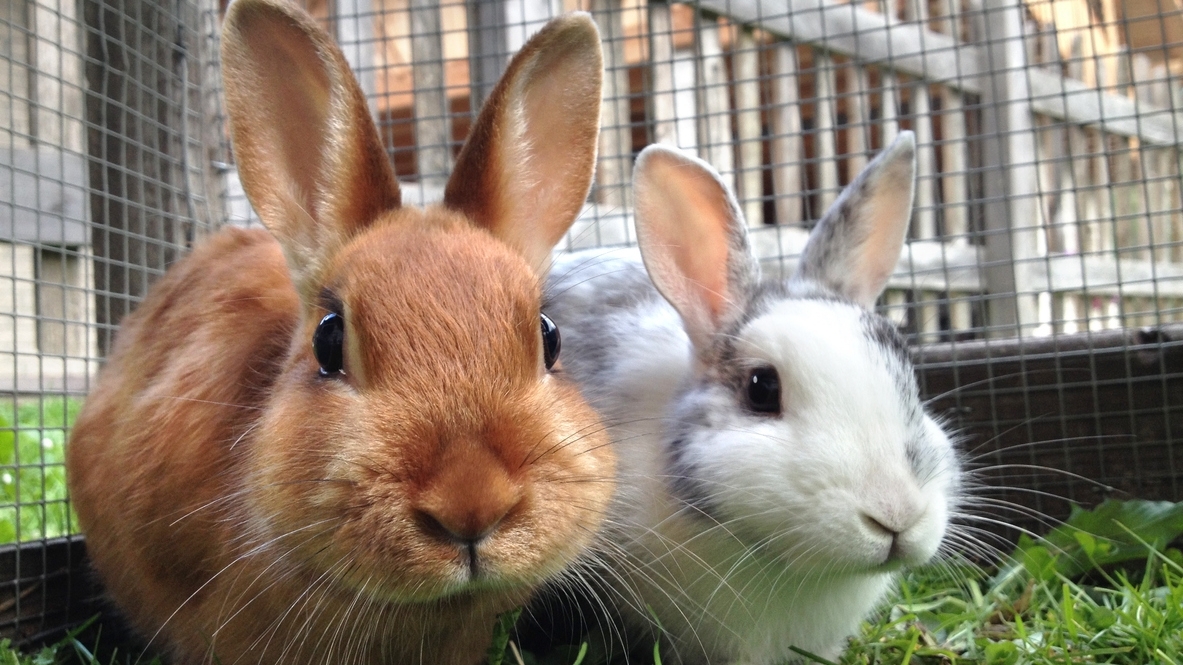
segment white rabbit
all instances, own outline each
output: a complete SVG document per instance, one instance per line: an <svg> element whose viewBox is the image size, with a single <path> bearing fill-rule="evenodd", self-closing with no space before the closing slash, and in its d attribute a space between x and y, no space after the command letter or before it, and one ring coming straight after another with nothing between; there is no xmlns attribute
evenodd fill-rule
<svg viewBox="0 0 1183 665"><path fill-rule="evenodd" d="M796 274L789 280L761 280L738 204L709 164L654 145L641 152L635 169L636 223L641 255L593 250L560 257L549 281L547 310L564 332L564 367L605 419L618 454L618 493L599 547L605 581L631 641L647 640L656 617L664 631L664 662L775 665L801 657L791 647L833 658L891 586L900 567L926 563L940 548L960 485L960 460L940 424L925 413L904 341L891 323L871 310L899 258L912 208L915 138L906 131L851 184L812 231Z"/></svg>

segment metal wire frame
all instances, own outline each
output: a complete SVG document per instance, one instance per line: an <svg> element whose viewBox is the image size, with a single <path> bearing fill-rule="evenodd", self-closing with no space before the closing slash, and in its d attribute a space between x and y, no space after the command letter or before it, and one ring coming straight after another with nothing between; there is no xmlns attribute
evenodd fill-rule
<svg viewBox="0 0 1183 665"><path fill-rule="evenodd" d="M592 11L604 39L607 70L599 172L584 215L566 241L565 249L631 244L631 159L645 144L662 141L696 153L719 168L738 194L763 266L771 274L791 272L808 229L870 157L903 128L920 139L917 207L906 253L880 306L915 342L922 381L935 409L963 428L996 498L1054 518L1069 500L1088 503L1115 493L1179 500L1183 466L1172 440L1178 430L1180 320L1183 315L1183 218L1179 158L1179 75L1183 53L1183 11L1176 4L1071 0L702 0L691 4L636 0L309 0L307 8L335 34L362 83L409 202L436 201L480 103L512 53L550 16L576 9ZM24 638L66 623L90 588L74 576L80 556L60 479L70 413L88 391L120 320L173 261L221 223L256 224L237 179L223 128L215 42L223 4L199 0L0 0L0 415L0 524L12 523L11 542L0 554L0 631ZM1039 528L1039 518L1001 514L1018 526Z"/></svg>

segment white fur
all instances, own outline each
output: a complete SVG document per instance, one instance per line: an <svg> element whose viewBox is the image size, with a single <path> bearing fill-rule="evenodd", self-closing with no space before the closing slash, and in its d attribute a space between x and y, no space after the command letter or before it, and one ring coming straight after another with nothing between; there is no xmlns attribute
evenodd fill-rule
<svg viewBox="0 0 1183 665"><path fill-rule="evenodd" d="M619 455L620 485L608 535L629 559L616 567L628 580L615 586L627 617L643 626L650 621L646 605L655 612L676 651L669 660L687 663L735 662L774 665L792 657L791 645L832 658L889 588L900 563L918 564L933 556L944 534L956 464L947 437L927 416L910 426L908 400L901 398L882 350L862 336L857 307L813 300L786 300L752 321L740 332L738 346L745 354L778 367L786 408L780 419L741 413L726 397L673 390L693 380L692 349L675 310L662 300L639 301L631 313L641 333L630 329L613 348L612 370L587 391L610 424ZM713 525L670 492L665 423L683 399L721 399L717 407L733 414L732 426L687 442L687 451L715 491L729 522ZM859 517L863 510L878 514L919 513L913 526L901 534L902 559L884 565L891 538L870 529ZM946 456L945 471L920 487L908 466L903 447L907 436L922 436L929 456ZM603 286L610 274L586 282Z"/></svg>
<svg viewBox="0 0 1183 665"><path fill-rule="evenodd" d="M665 218L650 232L646 260L657 287L699 279L712 284L710 270L726 268L731 307L709 319L679 316L702 306L693 290L663 289L672 306L647 278L636 252L593 250L559 258L549 281L547 310L563 332L565 365L604 417L618 454L618 490L600 548L611 593L634 641L647 638L655 616L667 636L664 662L775 665L798 659L791 646L833 659L890 587L899 568L929 561L941 545L959 483L959 461L944 430L923 411L911 364L886 341L876 319L843 289L852 280L868 293L882 291L883 276L848 274L816 262L898 251L898 247L868 248L858 243L881 236L902 237L911 205L911 192L899 186L913 177L912 138L909 134L875 161L815 230L804 260L823 283L802 274L783 288L761 291L732 199L720 196L704 242L727 248L727 267L657 260L679 242L677 219ZM699 161L654 148L638 164L638 193L668 187L667 199L707 181L726 192L713 170ZM781 382L781 413L756 413L747 405L743 383L750 368L774 366ZM859 231L864 224L892 225L877 236ZM897 211L890 219L864 213L882 207ZM694 347L686 327L703 328ZM684 265L706 273L678 274ZM730 334L724 326L747 321ZM722 338L733 348L723 354Z"/></svg>

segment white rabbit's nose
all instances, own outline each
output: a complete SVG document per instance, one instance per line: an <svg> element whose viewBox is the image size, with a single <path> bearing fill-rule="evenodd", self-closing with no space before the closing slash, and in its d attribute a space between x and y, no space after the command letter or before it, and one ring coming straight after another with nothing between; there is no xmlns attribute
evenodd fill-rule
<svg viewBox="0 0 1183 665"><path fill-rule="evenodd" d="M864 525L873 533L886 535L894 539L917 524L923 516L923 510L918 501L905 500L898 504L880 506L863 510L860 516Z"/></svg>

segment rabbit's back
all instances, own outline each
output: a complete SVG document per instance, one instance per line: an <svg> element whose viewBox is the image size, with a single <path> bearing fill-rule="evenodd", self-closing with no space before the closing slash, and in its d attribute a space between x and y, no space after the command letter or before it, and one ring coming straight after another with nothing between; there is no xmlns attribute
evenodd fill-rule
<svg viewBox="0 0 1183 665"><path fill-rule="evenodd" d="M224 544L233 541L224 531L233 530L236 489L236 443L242 445L281 366L298 317L298 302L277 243L263 230L226 229L212 237L163 276L136 311L125 318L112 355L76 423L67 455L68 479L81 525L88 535L88 551L111 593L125 606L146 608L138 617L154 616L153 631L176 609L176 594L196 590L225 564Z"/></svg>

